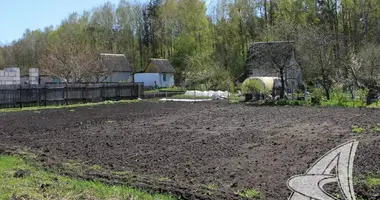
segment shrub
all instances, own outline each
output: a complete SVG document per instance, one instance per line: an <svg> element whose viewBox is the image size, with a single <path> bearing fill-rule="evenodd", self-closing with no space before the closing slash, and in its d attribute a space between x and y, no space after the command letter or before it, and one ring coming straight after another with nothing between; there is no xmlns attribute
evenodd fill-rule
<svg viewBox="0 0 380 200"><path fill-rule="evenodd" d="M248 94L263 93L265 89L264 85L263 84L260 80L256 79L249 79L245 81L244 81L241 87L242 89L242 93L244 94Z"/></svg>
<svg viewBox="0 0 380 200"><path fill-rule="evenodd" d="M312 105L320 105L323 99L324 95L323 90L319 88L314 88L311 95L311 101Z"/></svg>
<svg viewBox="0 0 380 200"><path fill-rule="evenodd" d="M366 99L369 92L369 89L367 88L363 89L359 89L358 92L359 98L361 103L360 107L364 107L367 103L367 99Z"/></svg>
<svg viewBox="0 0 380 200"><path fill-rule="evenodd" d="M282 106L286 105L290 105L290 101L289 101L282 99L278 101L277 100L277 105L281 105Z"/></svg>

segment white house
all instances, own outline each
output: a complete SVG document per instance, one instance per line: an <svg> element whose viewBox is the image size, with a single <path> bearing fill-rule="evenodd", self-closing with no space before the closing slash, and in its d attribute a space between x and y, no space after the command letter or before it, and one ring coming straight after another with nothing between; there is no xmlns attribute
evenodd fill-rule
<svg viewBox="0 0 380 200"><path fill-rule="evenodd" d="M143 73L136 73L134 76L134 81L137 82L143 82L145 87L146 86L154 86L160 88L170 87L174 85L174 75L175 71L173 67L171 65L168 60L164 59L150 59L150 61L145 68Z"/></svg>

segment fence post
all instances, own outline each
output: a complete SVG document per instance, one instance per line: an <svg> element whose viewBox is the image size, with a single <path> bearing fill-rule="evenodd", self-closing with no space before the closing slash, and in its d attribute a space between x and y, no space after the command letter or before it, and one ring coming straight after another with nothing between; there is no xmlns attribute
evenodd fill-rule
<svg viewBox="0 0 380 200"><path fill-rule="evenodd" d="M20 93L19 91L20 99L20 109L22 109L22 86L20 83Z"/></svg>
<svg viewBox="0 0 380 200"><path fill-rule="evenodd" d="M121 97L120 92L121 89L119 88L121 87L120 83L118 83L117 88L117 101L120 101Z"/></svg>
<svg viewBox="0 0 380 200"><path fill-rule="evenodd" d="M102 103L104 100L103 93L104 89L104 85L105 84L101 83L102 84L100 88L100 97Z"/></svg>
<svg viewBox="0 0 380 200"><path fill-rule="evenodd" d="M138 95L138 99L140 99L140 83L137 83L138 88L137 89L138 94L136 95Z"/></svg>
<svg viewBox="0 0 380 200"><path fill-rule="evenodd" d="M44 104L46 108L47 105L47 86L45 83L44 90Z"/></svg>
<svg viewBox="0 0 380 200"><path fill-rule="evenodd" d="M40 92L40 84L38 84L37 87L37 91L38 97L37 104L38 108L40 105L40 101L41 97Z"/></svg>
<svg viewBox="0 0 380 200"><path fill-rule="evenodd" d="M65 97L64 95L66 105L68 105L68 85L66 82L64 90L65 94Z"/></svg>

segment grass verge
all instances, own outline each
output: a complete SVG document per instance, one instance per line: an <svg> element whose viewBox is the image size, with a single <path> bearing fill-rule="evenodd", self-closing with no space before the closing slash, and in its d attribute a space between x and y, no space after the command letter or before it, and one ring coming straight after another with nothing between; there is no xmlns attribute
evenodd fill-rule
<svg viewBox="0 0 380 200"><path fill-rule="evenodd" d="M151 194L135 189L124 186L113 186L94 181L87 181L74 179L48 172L30 165L17 156L4 155L0 157L0 199L17 199L21 198L26 199L107 199L156 199L164 200L175 199L170 196L161 194Z"/></svg>
<svg viewBox="0 0 380 200"><path fill-rule="evenodd" d="M141 101L137 99L135 100L129 100L111 101L107 101L96 103L88 103L76 104L66 105L48 106L29 107L19 108L10 108L0 109L0 113L11 112L30 111L36 111L48 109L55 109L68 108L87 107L101 105L109 104L124 103L135 103Z"/></svg>

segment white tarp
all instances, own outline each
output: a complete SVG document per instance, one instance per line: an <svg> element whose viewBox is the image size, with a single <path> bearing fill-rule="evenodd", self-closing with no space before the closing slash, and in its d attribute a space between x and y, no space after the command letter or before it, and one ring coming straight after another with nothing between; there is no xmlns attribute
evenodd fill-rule
<svg viewBox="0 0 380 200"><path fill-rule="evenodd" d="M188 96L206 97L209 97L213 99L227 98L228 96L228 91L207 91L189 90L191 91L186 91L185 95Z"/></svg>

